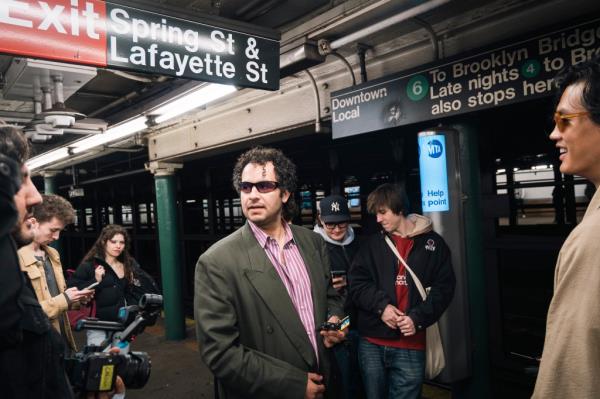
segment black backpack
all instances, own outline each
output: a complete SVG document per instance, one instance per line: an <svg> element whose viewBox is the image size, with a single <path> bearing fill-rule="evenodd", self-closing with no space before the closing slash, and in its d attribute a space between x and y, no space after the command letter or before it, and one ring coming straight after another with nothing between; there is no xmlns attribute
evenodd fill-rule
<svg viewBox="0 0 600 399"><path fill-rule="evenodd" d="M132 281L128 286L126 294L126 300L128 305L137 305L141 297L145 294L162 294L154 279L147 272L142 269L140 265L135 262L133 269L133 277Z"/></svg>

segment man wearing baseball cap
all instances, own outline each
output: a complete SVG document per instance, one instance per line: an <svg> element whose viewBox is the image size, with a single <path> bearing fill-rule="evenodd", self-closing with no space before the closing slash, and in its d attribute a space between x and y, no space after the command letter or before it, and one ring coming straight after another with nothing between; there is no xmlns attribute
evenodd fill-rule
<svg viewBox="0 0 600 399"><path fill-rule="evenodd" d="M346 314L350 315L350 330L347 335L344 343L333 348L342 380L344 398L363 398L360 380L360 373L358 365L357 347L358 343L358 333L352 328L352 306L348 300L346 287L348 283L347 276L351 263L358 250L358 243L355 238L355 234L350 223L351 217L348 206L348 201L342 195L331 195L322 199L318 204L318 210L317 223L313 230L322 236L326 243L330 261L333 287L341 294L344 299Z"/></svg>

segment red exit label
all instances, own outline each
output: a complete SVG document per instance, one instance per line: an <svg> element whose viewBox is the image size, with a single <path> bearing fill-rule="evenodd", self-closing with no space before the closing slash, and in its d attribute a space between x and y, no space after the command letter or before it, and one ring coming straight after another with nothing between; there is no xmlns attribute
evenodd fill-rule
<svg viewBox="0 0 600 399"><path fill-rule="evenodd" d="M0 52L87 65L106 66L106 5L103 1L93 0L50 0L46 1L30 0L0 0Z"/></svg>

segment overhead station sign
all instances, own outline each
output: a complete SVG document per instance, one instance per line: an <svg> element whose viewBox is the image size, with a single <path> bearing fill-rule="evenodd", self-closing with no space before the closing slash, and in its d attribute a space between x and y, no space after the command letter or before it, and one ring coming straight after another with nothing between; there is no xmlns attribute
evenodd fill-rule
<svg viewBox="0 0 600 399"><path fill-rule="evenodd" d="M549 95L554 91L554 77L560 69L600 55L600 18L592 21L542 35L516 43L467 56L459 56L440 64L387 77L332 93L331 99L333 138L338 138L499 106Z"/></svg>
<svg viewBox="0 0 600 399"><path fill-rule="evenodd" d="M279 89L279 35L274 33L269 37L255 35L238 31L96 0L0 0L0 52L16 55L87 65L161 74L204 81L273 90Z"/></svg>

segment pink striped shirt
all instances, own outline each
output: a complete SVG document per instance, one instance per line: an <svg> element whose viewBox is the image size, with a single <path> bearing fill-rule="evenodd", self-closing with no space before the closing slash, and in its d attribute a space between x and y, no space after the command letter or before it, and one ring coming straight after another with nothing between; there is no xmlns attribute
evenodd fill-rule
<svg viewBox="0 0 600 399"><path fill-rule="evenodd" d="M287 223L281 222L285 230L285 243L281 252L277 240L269 236L252 222L248 221L251 229L255 237L267 255L281 279L290 297L304 327L318 359L317 340L310 278L306 266L293 237L291 229Z"/></svg>

